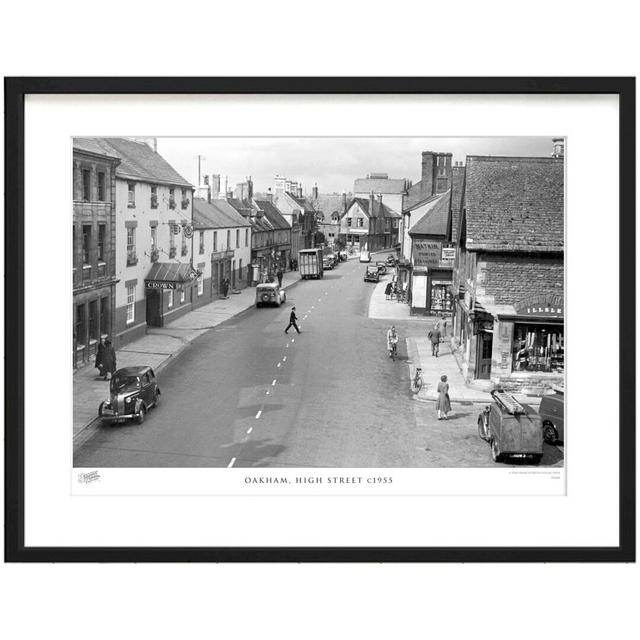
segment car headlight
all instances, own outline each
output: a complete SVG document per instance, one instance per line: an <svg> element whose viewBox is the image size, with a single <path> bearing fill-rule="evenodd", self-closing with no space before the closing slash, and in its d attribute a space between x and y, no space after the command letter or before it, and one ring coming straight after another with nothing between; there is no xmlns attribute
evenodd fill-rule
<svg viewBox="0 0 640 640"><path fill-rule="evenodd" d="M128 404L132 402L132 398L130 397L129 397L125 399L125 402Z"/></svg>

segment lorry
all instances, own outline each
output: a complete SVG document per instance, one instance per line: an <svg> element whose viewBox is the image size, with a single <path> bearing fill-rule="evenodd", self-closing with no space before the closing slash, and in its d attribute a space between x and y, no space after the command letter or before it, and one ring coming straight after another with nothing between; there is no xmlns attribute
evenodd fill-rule
<svg viewBox="0 0 640 640"><path fill-rule="evenodd" d="M311 249L303 249L298 252L298 266L300 275L302 279L317 278L315 279L323 278L323 252L322 248L313 248Z"/></svg>

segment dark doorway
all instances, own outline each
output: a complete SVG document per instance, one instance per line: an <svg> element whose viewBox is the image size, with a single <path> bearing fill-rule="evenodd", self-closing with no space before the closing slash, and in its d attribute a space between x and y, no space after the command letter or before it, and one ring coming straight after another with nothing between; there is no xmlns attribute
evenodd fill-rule
<svg viewBox="0 0 640 640"><path fill-rule="evenodd" d="M493 337L492 333L482 331L478 333L477 344L477 379L489 379L491 374L492 341Z"/></svg>
<svg viewBox="0 0 640 640"><path fill-rule="evenodd" d="M212 262L211 293L212 297L218 297L220 290L220 283L221 279L220 272L220 262Z"/></svg>
<svg viewBox="0 0 640 640"><path fill-rule="evenodd" d="M148 326L159 327L163 327L162 301L163 299L162 290L146 289L146 322Z"/></svg>

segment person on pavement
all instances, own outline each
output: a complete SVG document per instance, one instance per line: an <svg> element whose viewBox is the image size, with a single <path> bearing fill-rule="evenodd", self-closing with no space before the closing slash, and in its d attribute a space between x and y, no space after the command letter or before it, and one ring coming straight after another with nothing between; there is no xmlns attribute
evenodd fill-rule
<svg viewBox="0 0 640 640"><path fill-rule="evenodd" d="M102 365L103 379L106 380L111 378L116 369L116 353L109 338L106 338L104 345L104 349L102 359Z"/></svg>
<svg viewBox="0 0 640 640"><path fill-rule="evenodd" d="M433 330L429 331L428 336L431 342L432 352L432 356L438 357L439 350L440 336L440 332L436 325Z"/></svg>
<svg viewBox="0 0 640 640"><path fill-rule="evenodd" d="M283 272L281 268L279 268L276 275L277 275L278 282L280 289L282 286L283 276Z"/></svg>
<svg viewBox="0 0 640 640"><path fill-rule="evenodd" d="M289 323L284 332L287 334L289 329L293 326L296 330L299 335L300 331L297 324L297 317L295 313L295 305L291 310Z"/></svg>
<svg viewBox="0 0 640 640"><path fill-rule="evenodd" d="M390 296L393 290L393 284L390 282L388 282L385 288L385 292L386 298L388 301L390 298Z"/></svg>
<svg viewBox="0 0 640 640"><path fill-rule="evenodd" d="M95 362L95 368L97 368L99 372L99 377L104 377L103 368L103 363L104 351L105 347L101 337L97 347Z"/></svg>
<svg viewBox="0 0 640 640"><path fill-rule="evenodd" d="M447 382L447 375L442 375L437 387L438 397L436 407L438 414L438 420L444 419L448 419L447 414L451 411L451 407L449 395L449 386Z"/></svg>
<svg viewBox="0 0 640 640"><path fill-rule="evenodd" d="M390 358L393 352L397 349L398 335L396 331L395 326L391 326L387 333L387 345Z"/></svg>

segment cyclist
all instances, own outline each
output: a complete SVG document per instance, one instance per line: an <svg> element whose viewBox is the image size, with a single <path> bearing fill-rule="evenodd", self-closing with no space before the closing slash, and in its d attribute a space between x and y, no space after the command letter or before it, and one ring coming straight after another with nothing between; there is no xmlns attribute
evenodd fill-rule
<svg viewBox="0 0 640 640"><path fill-rule="evenodd" d="M396 331L395 326L391 326L387 333L387 347L389 352L389 356L395 358L397 351L398 335Z"/></svg>

